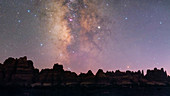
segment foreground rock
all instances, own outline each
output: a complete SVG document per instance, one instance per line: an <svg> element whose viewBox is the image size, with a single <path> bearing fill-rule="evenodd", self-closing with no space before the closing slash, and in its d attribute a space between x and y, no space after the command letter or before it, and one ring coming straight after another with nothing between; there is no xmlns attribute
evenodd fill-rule
<svg viewBox="0 0 170 96"><path fill-rule="evenodd" d="M9 58L6 60L5 61L3 65L1 65L2 68L0 70L2 70L0 74L1 74L3 75L0 75L4 77L0 80L5 83L2 84L9 85L14 85L27 86L35 82L35 80L36 82L35 77L38 76L39 72L39 70L34 68L33 63L31 60L27 60L27 57L22 57L18 59L10 58Z"/></svg>
<svg viewBox="0 0 170 96"><path fill-rule="evenodd" d="M10 58L6 59L3 64L0 64L0 85L3 86L33 86L31 87L41 86L87 86L85 87L92 86L126 86L148 86L158 85L165 86L170 85L170 78L164 70L163 68L159 70L160 69L155 68L154 70L147 70L147 74L145 76L143 71L141 72L140 70L136 72L130 71L122 72L118 70L109 72L108 70L105 74L101 68L97 71L96 75L93 74L91 70L90 70L86 73L81 73L78 75L74 72L64 70L62 65L56 64L55 63L52 69L42 69L39 73L39 69L34 68L33 63L31 60L27 60L27 57L22 57L18 59Z"/></svg>

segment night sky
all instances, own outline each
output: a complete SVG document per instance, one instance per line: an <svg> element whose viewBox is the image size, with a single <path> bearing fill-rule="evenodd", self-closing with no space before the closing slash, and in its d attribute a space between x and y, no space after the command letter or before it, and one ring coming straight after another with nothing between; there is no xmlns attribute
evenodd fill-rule
<svg viewBox="0 0 170 96"><path fill-rule="evenodd" d="M74 71L78 73L81 72L87 72L90 68L94 73L100 68L104 69L104 71L109 70L135 70L142 70L153 69L154 67L161 68L165 68L170 74L170 0L0 0L0 62L2 63L9 57L18 58L22 56L26 56L34 62L34 66L39 69L52 67L54 63L59 63L64 65L64 69Z"/></svg>

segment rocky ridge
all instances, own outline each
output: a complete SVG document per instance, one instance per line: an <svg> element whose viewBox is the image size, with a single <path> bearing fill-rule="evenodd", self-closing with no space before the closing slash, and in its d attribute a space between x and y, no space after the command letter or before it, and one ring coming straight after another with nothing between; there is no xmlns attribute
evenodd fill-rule
<svg viewBox="0 0 170 96"><path fill-rule="evenodd" d="M122 72L118 70L114 71L109 71L105 72L104 73L102 69L99 69L95 75L93 74L91 70L90 70L86 73L81 73L78 75L74 72L64 70L62 65L56 64L55 63L52 69L42 69L39 73L39 69L34 68L33 63L31 60L27 60L27 56L17 59L11 58L11 57L5 60L3 64L0 64L0 85L3 86L27 86L31 87L42 86L74 86L78 85L83 86L128 86L136 85L137 86L150 85L169 86L170 84L170 78L164 70L163 68L160 69L154 68L154 70L147 70L147 72L145 76L143 71L141 72L140 70L136 72L130 71Z"/></svg>

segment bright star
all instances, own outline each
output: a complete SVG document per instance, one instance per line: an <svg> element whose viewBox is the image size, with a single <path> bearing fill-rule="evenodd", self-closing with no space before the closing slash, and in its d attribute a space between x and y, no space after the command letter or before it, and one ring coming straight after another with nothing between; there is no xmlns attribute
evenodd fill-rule
<svg viewBox="0 0 170 96"><path fill-rule="evenodd" d="M41 42L40 46L42 47L43 45Z"/></svg>
<svg viewBox="0 0 170 96"><path fill-rule="evenodd" d="M70 23L72 21L74 20L71 18L69 18Z"/></svg>
<svg viewBox="0 0 170 96"><path fill-rule="evenodd" d="M30 11L32 10L27 10L28 13L32 12Z"/></svg>
<svg viewBox="0 0 170 96"><path fill-rule="evenodd" d="M71 68L68 67L68 70L71 71Z"/></svg>
<svg viewBox="0 0 170 96"><path fill-rule="evenodd" d="M130 67L131 66L127 66L128 70Z"/></svg>
<svg viewBox="0 0 170 96"><path fill-rule="evenodd" d="M98 26L98 30L99 29L102 27Z"/></svg>

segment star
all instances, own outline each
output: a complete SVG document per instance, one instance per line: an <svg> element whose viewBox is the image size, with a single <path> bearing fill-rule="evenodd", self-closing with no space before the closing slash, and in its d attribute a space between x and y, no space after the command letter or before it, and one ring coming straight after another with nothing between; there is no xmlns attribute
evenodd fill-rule
<svg viewBox="0 0 170 96"><path fill-rule="evenodd" d="M125 21L126 20L129 18L125 17Z"/></svg>
<svg viewBox="0 0 170 96"><path fill-rule="evenodd" d="M43 45L41 42L40 46L42 47Z"/></svg>
<svg viewBox="0 0 170 96"><path fill-rule="evenodd" d="M69 18L70 23L72 21L74 20L71 18Z"/></svg>
<svg viewBox="0 0 170 96"><path fill-rule="evenodd" d="M124 6L125 7L127 7L126 3Z"/></svg>
<svg viewBox="0 0 170 96"><path fill-rule="evenodd" d="M67 69L70 71L71 71L71 68L68 67Z"/></svg>
<svg viewBox="0 0 170 96"><path fill-rule="evenodd" d="M109 6L108 2L106 5L107 6Z"/></svg>
<svg viewBox="0 0 170 96"><path fill-rule="evenodd" d="M162 23L162 21L160 21L160 26Z"/></svg>
<svg viewBox="0 0 170 96"><path fill-rule="evenodd" d="M20 14L20 12L17 12L17 14Z"/></svg>
<svg viewBox="0 0 170 96"><path fill-rule="evenodd" d="M32 11L28 9L27 12L30 13Z"/></svg>
<svg viewBox="0 0 170 96"><path fill-rule="evenodd" d="M21 23L21 20L18 20L18 23Z"/></svg>
<svg viewBox="0 0 170 96"><path fill-rule="evenodd" d="M99 26L96 28L100 29L102 27Z"/></svg>

